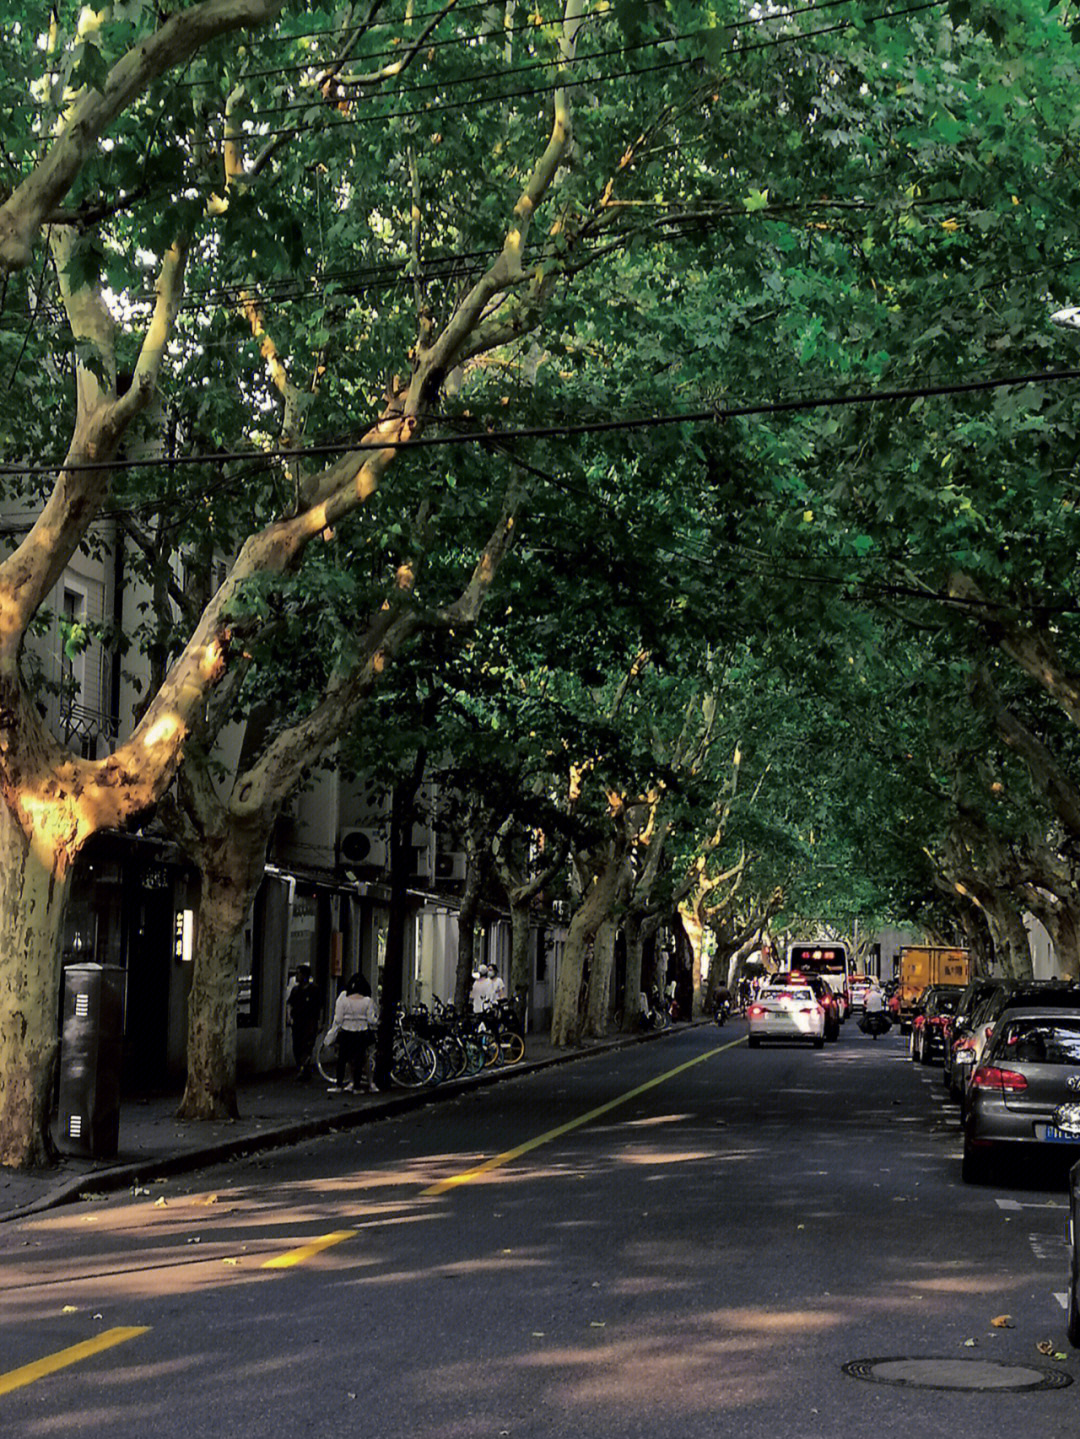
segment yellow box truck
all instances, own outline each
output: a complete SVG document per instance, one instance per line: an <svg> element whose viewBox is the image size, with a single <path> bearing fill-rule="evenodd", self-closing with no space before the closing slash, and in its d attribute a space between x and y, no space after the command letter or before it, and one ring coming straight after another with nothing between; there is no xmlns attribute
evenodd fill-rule
<svg viewBox="0 0 1080 1439"><path fill-rule="evenodd" d="M920 994L930 985L946 985L965 986L970 979L971 967L970 953L967 949L936 946L908 946L900 948L898 962L898 987L900 1028L903 1032L910 1027L913 1007Z"/></svg>

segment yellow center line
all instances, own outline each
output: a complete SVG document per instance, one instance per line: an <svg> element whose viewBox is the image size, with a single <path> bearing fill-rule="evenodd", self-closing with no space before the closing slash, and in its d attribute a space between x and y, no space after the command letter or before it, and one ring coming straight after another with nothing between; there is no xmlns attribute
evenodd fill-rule
<svg viewBox="0 0 1080 1439"><path fill-rule="evenodd" d="M712 1049L686 1062L563 1124L496 1156L473 1169L443 1180L421 1191L423 1197L439 1196L456 1187L464 1185L601 1116L621 1106L672 1078L716 1055L745 1042L744 1037Z"/></svg>
<svg viewBox="0 0 1080 1439"><path fill-rule="evenodd" d="M357 1233L357 1229L348 1229L327 1234L304 1246L265 1261L261 1267L266 1268L286 1268L295 1266L331 1247L351 1238Z"/></svg>
<svg viewBox="0 0 1080 1439"><path fill-rule="evenodd" d="M148 1332L148 1326L136 1327L118 1327L107 1330L90 1339L11 1371L0 1376L0 1395L6 1394Z"/></svg>

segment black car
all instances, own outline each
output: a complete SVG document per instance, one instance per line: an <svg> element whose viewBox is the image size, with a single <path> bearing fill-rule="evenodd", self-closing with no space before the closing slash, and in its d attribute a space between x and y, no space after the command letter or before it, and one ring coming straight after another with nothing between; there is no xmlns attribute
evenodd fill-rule
<svg viewBox="0 0 1080 1439"><path fill-rule="evenodd" d="M926 989L920 997L913 1013L909 1051L912 1058L925 1065L931 1063L944 1052L949 1025L964 992L962 986L931 986Z"/></svg>

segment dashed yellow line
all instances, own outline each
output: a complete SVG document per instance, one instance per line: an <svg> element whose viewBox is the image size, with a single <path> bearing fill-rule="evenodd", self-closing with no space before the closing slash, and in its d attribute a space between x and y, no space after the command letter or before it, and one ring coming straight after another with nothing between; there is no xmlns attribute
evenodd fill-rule
<svg viewBox="0 0 1080 1439"><path fill-rule="evenodd" d="M354 1229L333 1232L319 1238L304 1246L277 1256L264 1262L262 1267L271 1269L292 1267L302 1263L329 1248L353 1237L358 1231Z"/></svg>
<svg viewBox="0 0 1080 1439"><path fill-rule="evenodd" d="M0 1396L25 1386L148 1332L148 1326L136 1327L118 1327L104 1331L92 1338L9 1372L0 1376Z"/></svg>
<svg viewBox="0 0 1080 1439"><path fill-rule="evenodd" d="M501 1154L468 1171L445 1179L421 1191L422 1196L429 1197L439 1196L454 1188L467 1184L488 1173L507 1164L541 1146L621 1106L672 1078L716 1055L745 1042L743 1037L712 1049L678 1066L571 1120Z"/></svg>

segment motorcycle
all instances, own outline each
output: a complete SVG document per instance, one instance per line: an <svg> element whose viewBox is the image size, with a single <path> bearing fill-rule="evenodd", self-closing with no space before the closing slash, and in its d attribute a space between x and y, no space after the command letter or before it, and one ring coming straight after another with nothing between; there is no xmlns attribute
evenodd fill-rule
<svg viewBox="0 0 1080 1439"><path fill-rule="evenodd" d="M724 998L717 1003L714 1016L717 1027L723 1027L732 1010L732 1003L730 998Z"/></svg>
<svg viewBox="0 0 1080 1439"><path fill-rule="evenodd" d="M888 1033L892 1026L892 1022L884 1011L873 1011L864 1014L858 1022L859 1029L865 1034L869 1034L875 1041L880 1035Z"/></svg>

